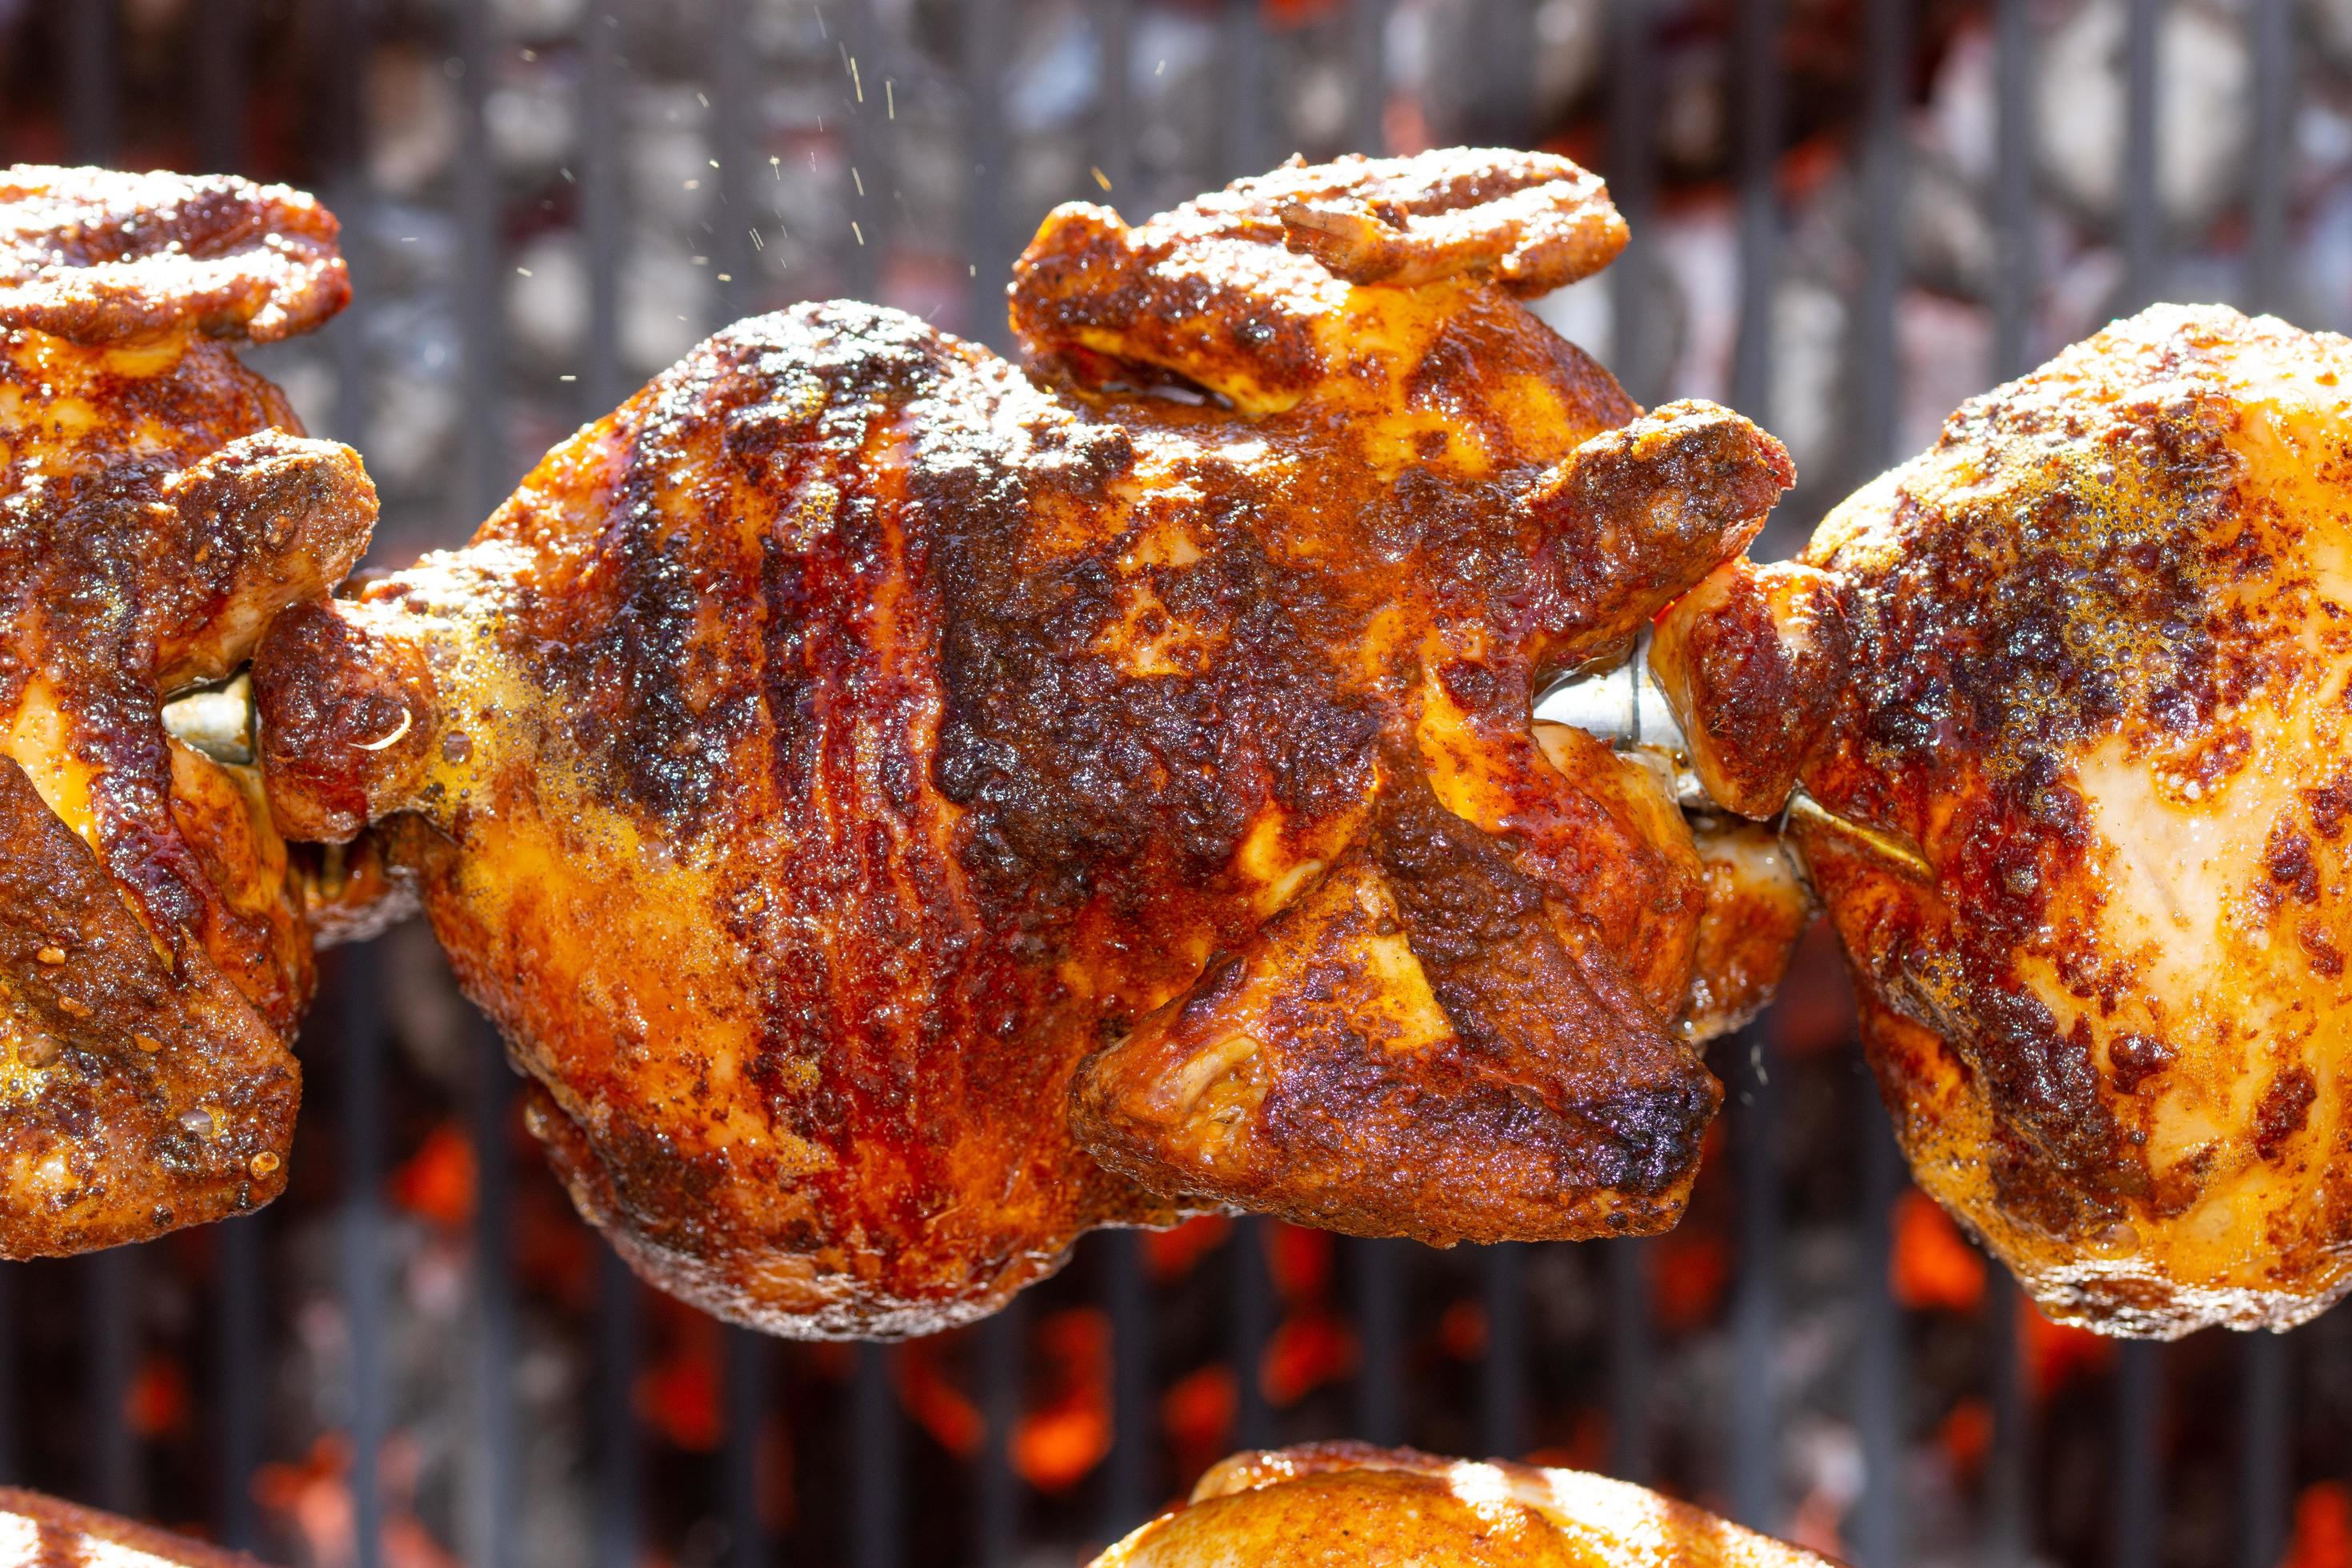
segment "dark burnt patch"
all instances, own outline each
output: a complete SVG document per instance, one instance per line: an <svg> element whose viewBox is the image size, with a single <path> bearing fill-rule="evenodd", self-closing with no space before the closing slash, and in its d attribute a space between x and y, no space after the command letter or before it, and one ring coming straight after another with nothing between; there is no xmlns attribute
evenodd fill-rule
<svg viewBox="0 0 2352 1568"><path fill-rule="evenodd" d="M2178 1056L2174 1046L2156 1036L2132 1032L2118 1035L2108 1043L2110 1077L2118 1093L2135 1094L2145 1083L2168 1069Z"/></svg>
<svg viewBox="0 0 2352 1568"><path fill-rule="evenodd" d="M1440 1004L1486 1080L1551 1115L1567 1117L1581 1179L1635 1193L1659 1194L1686 1180L1721 1091L1693 1054L1673 1040L1620 973L1592 973L1565 950L1549 915L1544 887L1517 870L1503 845L1438 805L1424 783L1402 780L1382 798L1372 841L1411 946Z"/></svg>
<svg viewBox="0 0 2352 1568"><path fill-rule="evenodd" d="M2315 1079L2308 1068L2299 1065L2277 1073L2264 1090L2255 1112L2252 1131L2255 1151L2263 1160L2275 1160L2289 1139L2303 1131L2318 1091Z"/></svg>
<svg viewBox="0 0 2352 1568"><path fill-rule="evenodd" d="M2272 886L2282 895L2307 905L2316 903L2320 893L2319 872L2308 839L2289 818L2283 818L2273 825L2263 851L2263 867Z"/></svg>
<svg viewBox="0 0 2352 1568"><path fill-rule="evenodd" d="M2324 840L2333 843L2343 836L2347 818L2352 818L2352 770L2339 770L2324 784L2303 791L2302 795L2308 810L2314 831Z"/></svg>

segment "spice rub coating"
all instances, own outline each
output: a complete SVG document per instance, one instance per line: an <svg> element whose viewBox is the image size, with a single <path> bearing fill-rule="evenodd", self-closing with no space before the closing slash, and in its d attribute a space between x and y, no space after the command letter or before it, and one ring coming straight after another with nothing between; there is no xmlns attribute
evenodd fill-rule
<svg viewBox="0 0 2352 1568"><path fill-rule="evenodd" d="M278 620L256 663L270 789L283 818L331 837L370 829L408 868L459 973L533 1079L532 1120L582 1208L655 1281L733 1320L805 1337L919 1332L979 1315L1052 1269L1084 1229L1235 1203L1373 1235L1553 1237L1659 1228L1677 1215L1718 1089L1672 1025L1686 994L1705 884L1686 828L1646 773L1601 754L1564 773L1530 731L1530 698L1552 671L1622 658L1643 619L1748 541L1790 474L1776 442L1711 405L1639 412L1604 372L1517 304L1484 251L1401 282L1349 282L1287 247L1280 215L1229 192L1255 215L1170 257L1063 248L1087 214L1057 213L1019 268L1013 300L1028 372L895 311L835 301L740 322L548 456L466 548ZM1316 1118L1240 1108L1225 1167L1192 1158L1189 1110L1242 1071L1276 1074L1294 1107L1371 1094L1392 1118L1285 1176L1269 1162ZM1056 311L1088 290L1181 287L1189 267L1210 312L1175 324L1214 350L1174 352L1166 319L1101 316L1074 353ZM1247 1067L1226 1033L1172 1052L1160 1016L1213 1024L1240 975L1298 1003ZM1291 329L1214 302L1233 278L1269 280ZM1453 153L1391 166L1383 180L1460 191ZM1538 160L1559 202L1589 213L1598 184L1564 160ZM1171 1120L1132 1110L1171 1082L1201 1090ZM1556 1017L1546 984L1580 999Z"/></svg>
<svg viewBox="0 0 2352 1568"><path fill-rule="evenodd" d="M2282 1328L2312 1317L2352 1289L2352 1004L2342 955L2352 947L2352 342L2219 308L2160 306L2117 324L1954 414L1935 448L1853 496L1826 520L1802 560L1833 585L1843 669L1787 666L1812 702L1827 683L1839 708L1806 754L1789 826L1850 954L1880 1084L1920 1182L2005 1258L2049 1313L2110 1332L2169 1337L2211 1324ZM1696 705L1744 756L1767 754L1727 683L1697 682ZM1721 627L1682 644L1739 647L1743 632Z"/></svg>

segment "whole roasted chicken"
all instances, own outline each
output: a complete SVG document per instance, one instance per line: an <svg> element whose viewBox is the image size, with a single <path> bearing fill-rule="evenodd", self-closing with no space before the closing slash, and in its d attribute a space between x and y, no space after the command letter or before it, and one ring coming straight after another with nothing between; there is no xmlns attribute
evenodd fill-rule
<svg viewBox="0 0 2352 1568"><path fill-rule="evenodd" d="M1799 564L1722 567L1661 626L1654 658L1711 795L1727 806L1768 816L1801 784L1787 823L1850 955L1871 1059L1919 1182L1998 1251L2052 1315L2116 1333L2172 1337L2209 1324L2284 1328L2319 1313L2352 1285L2352 342L2216 308L2161 307L2118 324L1958 411L1933 449L1856 493L1827 519Z"/></svg>
<svg viewBox="0 0 2352 1568"><path fill-rule="evenodd" d="M1624 236L1598 181L1553 156L1455 152L1280 170L1134 227L1091 205L1057 210L1020 262L1011 304L1025 369L886 309L824 303L739 323L549 455L465 549L277 619L254 666L271 805L289 836L335 840L374 829L415 882L459 974L534 1080L531 1118L581 1208L655 1281L727 1317L793 1335L898 1334L971 1318L1051 1270L1083 1229L1233 1204L1347 1231L1451 1240L1652 1232L1677 1217L1718 1092L1696 1040L1755 997L1757 972L1715 976L1705 1015L1681 1026L1693 985L1710 898L1798 896L1705 861L1657 773L1577 731L1530 726L1530 702L1555 676L1622 659L1652 615L1744 545L1791 475L1780 446L1736 414L1696 403L1642 414L1602 370L1520 302L1603 266Z"/></svg>
<svg viewBox="0 0 2352 1568"><path fill-rule="evenodd" d="M166 731L163 698L236 670L277 609L331 589L362 553L374 516L374 492L349 449L308 439L276 388L240 365L231 345L298 332L339 310L348 291L332 218L302 195L238 181L19 167L0 172L0 1258L67 1253L142 1238L265 1203L281 1186L300 1079L287 1045L312 984L303 906L236 720L209 752Z"/></svg>
<svg viewBox="0 0 2352 1568"><path fill-rule="evenodd" d="M1639 1487L1596 1475L1507 1461L1473 1462L1351 1442L1330 1442L1234 1455L1208 1469L1186 1501L1142 1525L1096 1560L1090 1568L1220 1568L1239 1563L1267 1568L1643 1568L1668 1563L1688 1568L1827 1568L1827 1560Z"/></svg>

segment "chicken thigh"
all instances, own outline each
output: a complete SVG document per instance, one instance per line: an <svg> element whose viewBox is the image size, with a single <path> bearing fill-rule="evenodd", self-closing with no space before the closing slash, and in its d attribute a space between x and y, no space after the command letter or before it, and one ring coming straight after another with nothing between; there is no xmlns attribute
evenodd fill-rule
<svg viewBox="0 0 2352 1568"><path fill-rule="evenodd" d="M2219 308L2161 307L2116 325L1957 412L1933 449L1856 493L1827 519L1799 564L1725 566L1666 617L1655 659L1711 792L1746 812L1771 814L1801 781L1787 823L1851 959L1869 1053L1918 1181L2002 1257L2051 1315L2114 1333L2170 1337L2210 1324L2283 1328L2313 1317L2352 1286L2352 342Z"/></svg>
<svg viewBox="0 0 2352 1568"><path fill-rule="evenodd" d="M299 1084L287 1043L311 986L310 939L255 768L223 763L166 731L163 698L235 670L278 608L338 583L362 552L374 515L374 494L349 449L308 439L278 390L237 363L230 341L280 338L331 315L347 293L333 219L306 196L238 181L20 167L0 172L0 1258L67 1253L128 1241L254 1207L279 1190Z"/></svg>
<svg viewBox="0 0 2352 1568"><path fill-rule="evenodd" d="M255 663L270 799L290 834L334 840L375 828L533 1084L531 1119L581 1208L655 1281L728 1318L796 1336L908 1334L972 1318L1051 1270L1083 1229L1233 1203L1352 1231L1442 1241L1650 1232L1678 1215L1719 1089L1675 1022L1688 994L1707 881L1686 827L1650 773L1583 738L1538 742L1529 702L1554 674L1622 658L1647 617L1750 538L1791 473L1777 443L1730 412L1690 403L1647 414L1517 300L1604 264L1624 235L1597 180L1557 157L1458 152L1279 171L1131 228L1096 206L1058 210L1021 260L1011 307L1028 372L895 311L836 301L739 322L547 457L467 548L278 620Z"/></svg>

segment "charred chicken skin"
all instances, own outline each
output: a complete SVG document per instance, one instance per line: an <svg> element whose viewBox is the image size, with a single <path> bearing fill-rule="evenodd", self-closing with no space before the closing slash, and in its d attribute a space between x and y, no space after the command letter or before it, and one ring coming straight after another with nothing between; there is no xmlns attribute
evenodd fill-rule
<svg viewBox="0 0 2352 1568"><path fill-rule="evenodd" d="M1746 543L1791 474L1778 444L1727 410L1688 403L1646 414L1518 301L1604 265L1624 234L1597 180L1554 157L1460 152L1279 170L1134 227L1092 205L1057 210L1021 261L1011 300L1025 371L895 311L833 302L740 322L549 455L467 548L277 620L255 663L271 804L290 835L344 840L370 826L416 885L461 977L534 1081L531 1118L582 1210L654 1281L728 1318L797 1336L913 1333L980 1315L1051 1269L1084 1229L1234 1204L1349 1231L1450 1240L1652 1232L1677 1217L1718 1089L1678 1020L1690 994L1710 876L1655 776L1580 732L1531 728L1529 701L1554 675L1622 658L1650 616Z"/></svg>
<svg viewBox="0 0 2352 1568"><path fill-rule="evenodd" d="M1140 1527L1093 1562L1092 1568L1642 1568L1668 1563L1692 1568L1828 1568L1827 1560L1636 1486L1584 1472L1502 1461L1471 1462L1352 1442L1331 1442L1237 1454L1209 1468L1186 1501Z"/></svg>
<svg viewBox="0 0 2352 1568"><path fill-rule="evenodd" d="M310 936L254 767L227 765L166 732L163 698L236 669L277 609L329 592L362 551L374 514L373 491L349 449L307 439L278 390L239 364L231 344L299 331L334 312L348 292L331 217L303 195L241 182L23 167L0 172L0 1258L68 1253L132 1240L254 1207L280 1188L299 1079L286 1045L311 986Z"/></svg>
<svg viewBox="0 0 2352 1568"><path fill-rule="evenodd" d="M2007 1261L2050 1314L2113 1333L2171 1337L2210 1324L2283 1328L2313 1317L2352 1288L2352 342L2216 308L2156 307L1956 413L1935 448L1855 494L1826 520L1800 564L1725 567L1670 615L1655 645L1661 682L1676 697L1700 772L1720 801L1765 815L1801 783L1788 825L1850 955L1871 1059L1919 1182Z"/></svg>

